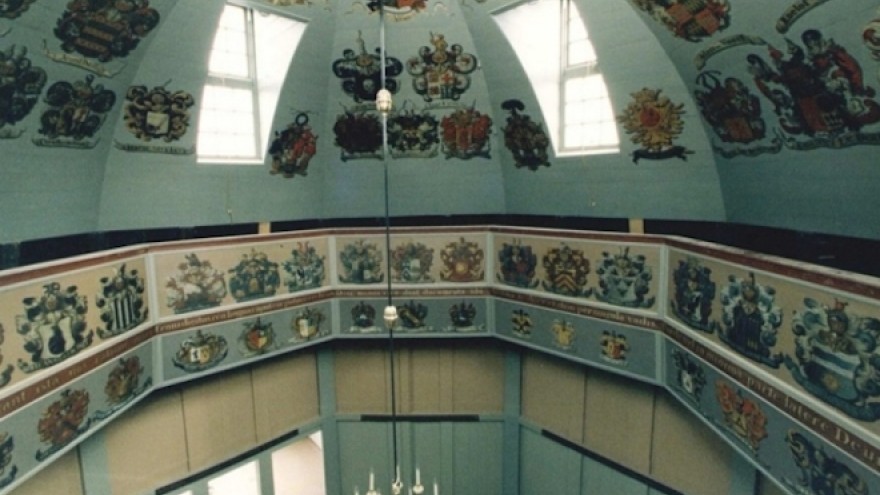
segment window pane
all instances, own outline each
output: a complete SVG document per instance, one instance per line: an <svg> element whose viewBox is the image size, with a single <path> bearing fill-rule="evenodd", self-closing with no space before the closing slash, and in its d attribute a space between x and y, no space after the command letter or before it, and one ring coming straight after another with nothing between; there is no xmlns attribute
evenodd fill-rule
<svg viewBox="0 0 880 495"><path fill-rule="evenodd" d="M324 479L324 470L322 442L320 433L316 433L307 438L299 440L277 450L272 453L271 457L273 477L274 495L326 495L326 491Z"/></svg>
<svg viewBox="0 0 880 495"><path fill-rule="evenodd" d="M568 30L569 41L578 41L587 39L587 30L582 20L578 14L578 10L574 5L570 5L570 10L569 12L570 16L568 24Z"/></svg>
<svg viewBox="0 0 880 495"><path fill-rule="evenodd" d="M557 29L551 32L533 28L537 26L561 26L561 11L559 2L542 0L521 3L513 7L494 14L493 18L515 51L518 59L528 77L537 98L552 141L557 144L560 139L559 133L560 111L560 61L563 54Z"/></svg>
<svg viewBox="0 0 880 495"><path fill-rule="evenodd" d="M540 104L556 152L581 153L613 151L618 147L617 126L602 75L598 70L597 54L589 39L584 19L572 0L538 0L518 4L495 14L494 18L515 50L528 75ZM531 29L536 25L557 25L564 39L548 36L548 32Z"/></svg>
<svg viewBox="0 0 880 495"><path fill-rule="evenodd" d="M590 106L588 102L584 101L575 101L577 102L566 103L565 112L565 125L567 126L582 122L588 119L587 115L590 113Z"/></svg>
<svg viewBox="0 0 880 495"><path fill-rule="evenodd" d="M222 74L240 77L249 77L247 23L246 12L242 7L227 6L221 15L211 52L209 63L209 72L216 74Z"/></svg>
<svg viewBox="0 0 880 495"><path fill-rule="evenodd" d="M306 24L286 17L264 13L255 16L252 9L227 4L221 14L210 55L208 76L201 100L197 142L198 162L261 164L264 145L270 138L272 121L283 81ZM278 39L286 40L280 46Z"/></svg>
<svg viewBox="0 0 880 495"><path fill-rule="evenodd" d="M589 40L586 39L574 42L569 45L568 61L569 65L576 65L594 63L596 60L596 55L592 46Z"/></svg>
<svg viewBox="0 0 880 495"><path fill-rule="evenodd" d="M564 98L566 102L571 101L584 99L584 95L588 94L589 92L586 78L580 77L566 80L565 83L565 89Z"/></svg>
<svg viewBox="0 0 880 495"><path fill-rule="evenodd" d="M236 157L255 158L258 154L255 136L256 130L252 90L209 85L205 87L203 97L203 106L200 114L198 148L198 155L220 158L229 158Z"/></svg>
<svg viewBox="0 0 880 495"><path fill-rule="evenodd" d="M209 495L261 495L261 490L259 480L258 464L255 460L250 462L212 479L208 481L208 485Z"/></svg>
<svg viewBox="0 0 880 495"><path fill-rule="evenodd" d="M584 76L568 78L565 82L565 100L563 121L565 126L563 138L564 148L605 147L615 146L619 143L617 134L616 123L601 73Z"/></svg>

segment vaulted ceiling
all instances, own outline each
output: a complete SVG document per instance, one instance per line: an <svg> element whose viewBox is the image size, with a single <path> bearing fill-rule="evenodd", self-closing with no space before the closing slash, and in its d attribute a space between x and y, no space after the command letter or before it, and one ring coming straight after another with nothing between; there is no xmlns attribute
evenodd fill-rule
<svg viewBox="0 0 880 495"><path fill-rule="evenodd" d="M872 0L788 0L777 2L735 2L727 0L574 0L585 19L619 124L620 153L560 157L549 150L548 166L521 166L504 134L514 127L505 101L519 100L523 115L546 127L536 94L507 39L493 20L493 14L517 3L506 0L385 0L387 52L404 62L429 49L436 33L479 60L465 91L443 104L428 105L408 71L401 73L395 102L406 102L414 115L429 115L439 122L467 109L484 117L490 136L478 153L393 156L388 161L391 215L521 214L721 221L869 238L878 237L877 146L880 142L880 47L878 3ZM316 148L304 174L273 174L271 154L259 165L204 165L192 155L209 51L224 1L149 0L44 2L4 0L0 8L0 243L86 232L245 222L380 216L383 210L383 161L347 154L335 125L348 113L361 111L331 67L362 39L368 51L380 45L377 6L365 0L257 0L237 3L295 17L308 25L288 67L271 128L277 134L307 120ZM144 141L126 118L137 95L159 89L192 95L188 126L172 140ZM66 119L79 123L53 135L47 128ZM558 26L536 25L527 27L556 37ZM75 102L88 93L88 105Z"/></svg>

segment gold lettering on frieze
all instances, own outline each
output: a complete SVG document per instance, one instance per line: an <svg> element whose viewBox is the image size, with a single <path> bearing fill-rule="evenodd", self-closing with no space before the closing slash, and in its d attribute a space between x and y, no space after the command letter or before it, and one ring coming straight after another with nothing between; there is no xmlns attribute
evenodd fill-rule
<svg viewBox="0 0 880 495"><path fill-rule="evenodd" d="M561 311L586 317L635 326L647 329L660 330L665 326L657 319L642 315L636 315L593 307L588 305L539 297L533 294L525 294L499 289L490 289L489 293L497 297L513 301L544 307L549 309Z"/></svg>
<svg viewBox="0 0 880 495"><path fill-rule="evenodd" d="M162 334L229 321L240 318L262 314L311 303L328 299L335 295L331 293L317 293L298 297L280 300L259 304L254 306L222 310L212 314L185 318L178 320L158 324L155 328L155 334Z"/></svg>
<svg viewBox="0 0 880 495"><path fill-rule="evenodd" d="M0 417L4 417L29 402L30 397L26 388L12 395L0 400Z"/></svg>
<svg viewBox="0 0 880 495"><path fill-rule="evenodd" d="M665 325L662 331L676 342L738 383L797 421L829 443L848 453L875 471L880 471L880 449L865 441L859 436L845 429L835 422L781 391L769 383L758 378L670 325Z"/></svg>

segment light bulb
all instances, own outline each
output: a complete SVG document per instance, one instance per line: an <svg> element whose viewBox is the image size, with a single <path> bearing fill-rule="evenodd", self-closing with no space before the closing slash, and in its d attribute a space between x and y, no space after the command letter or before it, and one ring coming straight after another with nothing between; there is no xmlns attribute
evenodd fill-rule
<svg viewBox="0 0 880 495"><path fill-rule="evenodd" d="M383 114L387 114L391 111L393 104L391 95L390 91L385 88L381 88L377 93L375 102L377 111Z"/></svg>

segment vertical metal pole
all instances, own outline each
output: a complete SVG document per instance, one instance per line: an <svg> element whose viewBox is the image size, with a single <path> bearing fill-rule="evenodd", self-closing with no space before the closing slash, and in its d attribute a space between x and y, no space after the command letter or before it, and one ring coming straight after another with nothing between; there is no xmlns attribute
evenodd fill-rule
<svg viewBox="0 0 880 495"><path fill-rule="evenodd" d="M392 306L391 255L390 230L389 187L388 155L387 112L381 112L382 124L382 155L384 178L384 203L385 225L386 259L387 298L387 305ZM391 404L392 432L392 445L393 459L391 480L396 480L396 475L399 464L398 456L396 386L394 335L394 324L388 326L388 340L390 367ZM384 2L379 0L380 36L380 87L386 90L386 58L385 35L385 17Z"/></svg>

